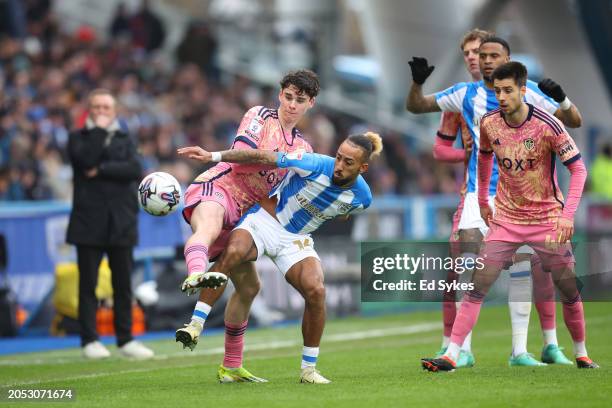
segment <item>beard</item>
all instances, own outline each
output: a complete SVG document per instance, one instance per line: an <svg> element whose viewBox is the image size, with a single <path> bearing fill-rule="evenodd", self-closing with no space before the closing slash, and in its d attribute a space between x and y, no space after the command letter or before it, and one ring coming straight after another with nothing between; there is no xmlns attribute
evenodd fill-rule
<svg viewBox="0 0 612 408"><path fill-rule="evenodd" d="M347 178L342 178L338 177L334 174L332 178L332 182L337 186L343 187L343 186L347 185L352 181L351 178L345 177Z"/></svg>

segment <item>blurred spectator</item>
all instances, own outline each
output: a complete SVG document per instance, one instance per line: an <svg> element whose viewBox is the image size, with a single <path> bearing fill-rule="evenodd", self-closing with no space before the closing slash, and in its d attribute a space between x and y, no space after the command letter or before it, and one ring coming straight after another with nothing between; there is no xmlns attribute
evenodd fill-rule
<svg viewBox="0 0 612 408"><path fill-rule="evenodd" d="M600 153L596 157L591 168L590 181L591 179L592 192L602 197L612 200L612 145L606 143L603 147Z"/></svg>
<svg viewBox="0 0 612 408"><path fill-rule="evenodd" d="M114 38L122 36L130 36L130 18L126 7L124 3L118 3L116 10L109 28L110 36Z"/></svg>
<svg viewBox="0 0 612 408"><path fill-rule="evenodd" d="M26 25L26 10L24 7L24 2L21 0L5 0L0 2L0 35L5 34L11 37L21 39L25 37L27 28Z"/></svg>
<svg viewBox="0 0 612 408"><path fill-rule="evenodd" d="M165 38L165 30L161 19L151 11L150 7L149 0L142 0L142 4L140 9L137 13L130 17L129 26L133 45L139 48L142 48L149 52L153 51L159 48L163 45Z"/></svg>
<svg viewBox="0 0 612 408"><path fill-rule="evenodd" d="M176 51L177 60L181 64L185 64L192 63L196 65L205 73L208 78L214 79L218 78L218 74L215 62L218 44L217 40L207 24L202 21L192 21L189 25Z"/></svg>
<svg viewBox="0 0 612 408"><path fill-rule="evenodd" d="M95 292L100 264L106 253L112 273L114 323L119 351L125 356L139 358L151 358L154 352L132 338L132 302L131 275L133 267L133 247L137 244L138 226L138 204L135 192L142 175L135 144L121 128L116 116L116 101L109 91L97 88L89 96L89 113L84 127L71 133L69 137L68 149L74 177L74 195L67 235L67 242L76 246L79 277L78 315L81 331L81 344L85 358L97 359L109 357L110 353L98 340L96 325L96 314L98 303Z"/></svg>

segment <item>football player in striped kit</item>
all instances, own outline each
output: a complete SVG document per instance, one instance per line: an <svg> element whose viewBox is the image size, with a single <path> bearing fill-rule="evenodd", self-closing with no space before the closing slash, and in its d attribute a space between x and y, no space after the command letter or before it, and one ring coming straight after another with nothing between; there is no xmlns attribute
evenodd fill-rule
<svg viewBox="0 0 612 408"><path fill-rule="evenodd" d="M365 134L349 136L339 147L335 157L303 152L281 153L262 150L229 150L221 152L208 152L198 147L179 148L180 155L205 162L220 161L266 165L289 169L288 175L270 195L278 200L265 202L255 206L246 214L231 234L227 247L219 259L211 268L210 274L222 272L229 275L237 289L242 283L240 279L236 280L231 273L234 267L248 261L253 261L265 255L272 259L287 280L306 299L302 325L302 330L304 342L302 356L300 381L305 383L326 384L330 382L315 369L325 322L325 289L323 283L323 271L310 234L328 220L338 217L345 217L362 211L370 205L372 198L369 186L361 174L368 170L368 162L382 151L382 142L379 135L369 132ZM218 369L219 382L243 381L241 377L226 367L226 362L242 366L243 343L231 344L226 343L224 364ZM226 319L240 320L248 318L249 308L227 307Z"/></svg>

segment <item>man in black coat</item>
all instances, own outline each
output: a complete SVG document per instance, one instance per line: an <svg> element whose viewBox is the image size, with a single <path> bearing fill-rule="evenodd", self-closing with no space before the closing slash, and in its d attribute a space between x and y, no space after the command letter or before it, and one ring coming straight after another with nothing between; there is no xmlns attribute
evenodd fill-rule
<svg viewBox="0 0 612 408"><path fill-rule="evenodd" d="M125 132L121 130L116 115L116 102L110 91L99 89L92 92L89 97L89 112L85 127L70 134L68 148L73 171L74 185L73 206L68 227L67 242L76 245L79 274L79 320L81 327L81 344L86 358L102 358L110 356L109 351L98 340L96 329L96 318L97 302L95 291L98 279L98 271L103 255L107 255L112 274L114 321L119 351L128 357L149 358L153 356L153 351L133 339L131 334L132 311L131 273L133 265L133 248L137 243L138 210L137 193L137 184L141 176L141 168L134 143Z"/></svg>

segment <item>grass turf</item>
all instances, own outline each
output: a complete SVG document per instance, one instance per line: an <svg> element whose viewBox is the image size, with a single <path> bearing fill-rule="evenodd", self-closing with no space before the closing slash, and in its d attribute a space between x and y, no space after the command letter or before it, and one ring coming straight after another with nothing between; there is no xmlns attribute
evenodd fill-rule
<svg viewBox="0 0 612 408"><path fill-rule="evenodd" d="M7 389L75 389L76 401L69 406L153 407L160 406L256 406L275 407L318 406L351 407L384 405L389 406L500 406L521 407L610 406L609 398L612 393L612 352L609 344L612 339L612 318L610 303L585 303L589 355L603 367L598 370L579 370L574 367L553 366L536 368L508 367L507 361L510 348L510 327L507 307L491 307L483 309L473 337L476 367L449 373L427 373L420 368L419 358L432 356L439 347L441 328L439 311L336 320L328 322L322 344L318 367L334 383L326 386L298 384L301 347L301 334L298 326L251 331L247 335L247 346L252 346L245 354L245 367L256 375L271 380L266 384L217 384L215 374L222 357L223 336L204 336L194 352L184 351L171 339L147 343L156 351L157 357L151 361L131 361L116 357L103 361L83 361L78 349L4 356L0 358L0 403L7 403ZM529 348L539 359L541 338L536 311L532 311ZM571 340L561 321L561 311L558 307L559 341L571 358ZM41 402L18 401L19 406L41 406Z"/></svg>

